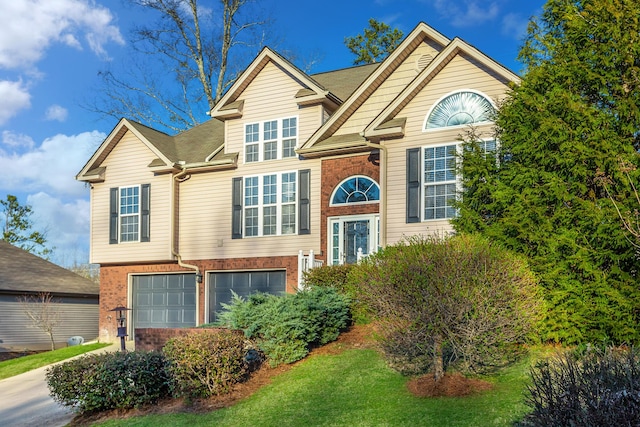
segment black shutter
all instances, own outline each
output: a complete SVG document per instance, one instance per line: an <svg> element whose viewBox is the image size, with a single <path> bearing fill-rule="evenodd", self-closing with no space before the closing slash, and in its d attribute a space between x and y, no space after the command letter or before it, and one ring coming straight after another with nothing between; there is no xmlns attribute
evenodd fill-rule
<svg viewBox="0 0 640 427"><path fill-rule="evenodd" d="M141 242L150 242L150 184L143 184L141 187L141 217L140 234L140 238Z"/></svg>
<svg viewBox="0 0 640 427"><path fill-rule="evenodd" d="M110 188L110 213L109 236L109 244L118 244L118 202L119 188Z"/></svg>
<svg viewBox="0 0 640 427"><path fill-rule="evenodd" d="M415 148L406 150L406 223L415 223L421 221L420 208L421 181L420 178L421 174L420 161L420 148Z"/></svg>
<svg viewBox="0 0 640 427"><path fill-rule="evenodd" d="M298 234L311 234L310 223L310 169L305 170L300 170L298 174L299 183L298 187L299 201L299 221Z"/></svg>
<svg viewBox="0 0 640 427"><path fill-rule="evenodd" d="M243 207L242 203L243 195L243 184L242 186L243 178L241 177L233 178L232 195L232 239L242 239L242 219Z"/></svg>

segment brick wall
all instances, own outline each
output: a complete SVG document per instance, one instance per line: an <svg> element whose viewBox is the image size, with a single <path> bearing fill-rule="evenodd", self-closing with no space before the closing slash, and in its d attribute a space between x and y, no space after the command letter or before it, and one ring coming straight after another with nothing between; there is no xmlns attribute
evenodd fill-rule
<svg viewBox="0 0 640 427"><path fill-rule="evenodd" d="M326 261L328 259L326 254L327 242L327 218L335 216L379 213L379 203L370 204L337 206L330 206L330 201L331 195L335 188L339 184L344 180L355 175L361 175L366 176L376 181L380 185L380 174L379 161L377 157L369 154L360 155L347 157L326 159L322 160L321 173L322 184L321 203L321 222L320 226L321 234L321 246L324 256L320 258Z"/></svg>
<svg viewBox="0 0 640 427"><path fill-rule="evenodd" d="M190 273L194 271L179 267L177 263L163 263L159 264L128 265L121 266L113 265L103 265L100 269L100 302L99 325L99 339L103 342L114 342L118 340L116 336L116 313L109 311L118 306L132 307L128 299L129 274L161 274L179 272ZM284 257L242 258L218 260L185 260L186 263L197 265L204 274L209 271L242 270L252 270L275 269L286 270L287 281L286 292L294 292L297 288L297 273L298 261L297 256ZM204 323L205 311L205 284L198 285L199 313L198 325Z"/></svg>
<svg viewBox="0 0 640 427"><path fill-rule="evenodd" d="M222 328L150 328L137 328L135 331L135 351L161 351L168 340L175 337L182 336L192 333L200 333L213 330L222 330ZM238 330L237 333L242 334L242 331Z"/></svg>

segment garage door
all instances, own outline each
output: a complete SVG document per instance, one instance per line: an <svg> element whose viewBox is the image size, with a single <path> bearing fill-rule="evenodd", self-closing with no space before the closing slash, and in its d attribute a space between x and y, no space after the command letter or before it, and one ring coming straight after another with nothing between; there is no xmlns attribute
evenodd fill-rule
<svg viewBox="0 0 640 427"><path fill-rule="evenodd" d="M286 285L286 271L281 270L277 271L227 272L221 272L209 273L209 291L208 296L209 318L209 322L215 322L217 313L223 310L222 303L226 304L231 303L233 292L245 298L254 293L259 292L281 295L285 293Z"/></svg>
<svg viewBox="0 0 640 427"><path fill-rule="evenodd" d="M168 274L164 275L132 276L133 309L132 313L133 323L133 328L157 328L180 327L193 327L196 323L196 297L195 274Z"/></svg>

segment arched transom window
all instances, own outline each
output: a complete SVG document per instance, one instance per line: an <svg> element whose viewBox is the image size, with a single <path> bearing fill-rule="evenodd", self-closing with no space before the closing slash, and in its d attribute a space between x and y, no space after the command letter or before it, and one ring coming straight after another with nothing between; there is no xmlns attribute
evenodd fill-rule
<svg viewBox="0 0 640 427"><path fill-rule="evenodd" d="M424 129L431 129L454 126L478 123L489 121L494 111L494 107L488 99L482 95L478 93L470 91L460 91L447 96L438 102L436 106L431 111L427 118Z"/></svg>
<svg viewBox="0 0 640 427"><path fill-rule="evenodd" d="M336 205L357 203L378 202L380 192L378 184L370 178L363 176L353 176L346 179L339 184L334 191L331 198L331 205Z"/></svg>

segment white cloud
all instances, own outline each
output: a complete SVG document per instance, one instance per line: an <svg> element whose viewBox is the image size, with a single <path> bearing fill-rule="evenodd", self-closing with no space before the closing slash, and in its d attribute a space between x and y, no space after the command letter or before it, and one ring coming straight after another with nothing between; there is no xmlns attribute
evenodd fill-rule
<svg viewBox="0 0 640 427"><path fill-rule="evenodd" d="M54 104L49 107L46 111L45 116L46 120L63 122L67 119L68 113L67 109L59 105Z"/></svg>
<svg viewBox="0 0 640 427"><path fill-rule="evenodd" d="M500 12L500 1L482 2L475 0L461 0L457 2L452 2L448 0L429 0L440 15L450 20L450 24L455 27L470 27L483 24L496 19Z"/></svg>
<svg viewBox="0 0 640 427"><path fill-rule="evenodd" d="M58 135L45 139L40 146L23 153L15 152L11 154L0 153L0 171L2 171L2 178L0 182L0 189L9 192L23 191L31 193L41 191L58 196L79 197L87 194L83 184L75 180L75 176L84 165L86 161L106 136L103 132L93 131L70 136L64 135Z"/></svg>
<svg viewBox="0 0 640 427"><path fill-rule="evenodd" d="M517 40L522 40L526 34L529 21L527 18L523 18L521 15L514 13L510 13L505 15L502 21L502 33L513 38Z"/></svg>
<svg viewBox="0 0 640 427"><path fill-rule="evenodd" d="M89 224L90 220L88 194L88 189L85 198L73 199L69 201L64 201L45 192L39 192L28 196L25 203L32 207L32 217L34 229L46 233L47 246L55 246L52 261L62 265L70 265L74 263L88 262Z"/></svg>
<svg viewBox="0 0 640 427"><path fill-rule="evenodd" d="M113 24L114 17L108 9L89 0L0 0L0 29L0 68L29 68L40 60L49 46L54 43L61 43L78 49L82 48L79 38L85 38L90 49L99 56L106 57L105 44L112 41L124 45L124 41L117 26Z"/></svg>
<svg viewBox="0 0 640 427"><path fill-rule="evenodd" d="M30 107L31 103L31 96L22 81L16 81L0 80L0 125L4 124L11 118L16 115L19 111Z"/></svg>
<svg viewBox="0 0 640 427"><path fill-rule="evenodd" d="M1 142L5 145L12 148L22 148L31 149L34 147L35 143L31 137L25 134L21 134L6 130L3 130L1 138Z"/></svg>

